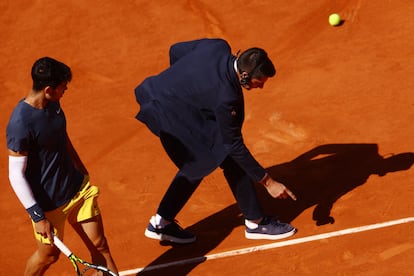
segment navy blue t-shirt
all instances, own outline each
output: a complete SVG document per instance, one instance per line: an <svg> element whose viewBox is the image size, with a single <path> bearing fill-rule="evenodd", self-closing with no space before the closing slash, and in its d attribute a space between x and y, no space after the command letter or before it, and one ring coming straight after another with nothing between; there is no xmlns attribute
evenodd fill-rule
<svg viewBox="0 0 414 276"><path fill-rule="evenodd" d="M7 145L9 149L18 152L28 152L28 158L27 167L25 173L26 178L30 185L35 198L40 207L45 211L53 210L68 202L79 190L84 176L80 172L75 169L74 165L67 149L66 121L65 116L58 102L49 102L45 109L38 109L21 100L15 108L12 114L7 127L6 132Z"/></svg>

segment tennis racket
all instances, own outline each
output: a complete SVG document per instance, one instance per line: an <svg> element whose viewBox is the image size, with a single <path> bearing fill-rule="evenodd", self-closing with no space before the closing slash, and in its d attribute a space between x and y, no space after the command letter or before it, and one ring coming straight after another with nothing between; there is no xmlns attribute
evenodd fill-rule
<svg viewBox="0 0 414 276"><path fill-rule="evenodd" d="M111 271L107 268L103 266L93 264L85 261L73 254L71 250L60 240L57 236L53 235L54 239L54 244L63 254L67 256L73 265L78 276L89 275L95 275L97 271L98 272L104 272L112 276L118 276L117 274ZM83 269L79 268L78 264L82 264L84 267Z"/></svg>

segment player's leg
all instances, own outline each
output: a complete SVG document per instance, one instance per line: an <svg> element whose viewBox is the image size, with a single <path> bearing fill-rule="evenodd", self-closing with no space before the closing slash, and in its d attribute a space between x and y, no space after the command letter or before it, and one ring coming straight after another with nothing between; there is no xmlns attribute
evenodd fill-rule
<svg viewBox="0 0 414 276"><path fill-rule="evenodd" d="M104 229L98 204L99 188L90 184L88 177L85 177L82 187L76 196L69 202L64 210L68 215L67 220L83 241L89 250L92 258L93 263L105 266L114 272L118 272L110 252L108 244L104 233Z"/></svg>
<svg viewBox="0 0 414 276"><path fill-rule="evenodd" d="M31 257L27 261L24 276L35 275L43 275L48 268L54 263L58 260L59 250L55 247L50 246L50 244L45 244L36 240L38 248Z"/></svg>
<svg viewBox="0 0 414 276"><path fill-rule="evenodd" d="M81 238L88 249L91 255L92 261L93 263L105 266L112 271L116 273L118 271L114 261L110 252L109 246L106 238L104 234L104 229L101 215L99 214L89 219L79 222L72 222L71 225L73 228Z"/></svg>
<svg viewBox="0 0 414 276"><path fill-rule="evenodd" d="M36 232L35 228L35 224L33 223L34 234L37 244L37 249L31 257L27 261L24 276L33 275L43 275L46 270L54 263L57 261L60 253L60 251L55 247L50 246L50 241L46 238L44 238ZM54 233L63 239L64 231L64 224L66 219L66 215L62 211L63 207L62 207L52 211L46 212L45 211L45 215L54 228Z"/></svg>

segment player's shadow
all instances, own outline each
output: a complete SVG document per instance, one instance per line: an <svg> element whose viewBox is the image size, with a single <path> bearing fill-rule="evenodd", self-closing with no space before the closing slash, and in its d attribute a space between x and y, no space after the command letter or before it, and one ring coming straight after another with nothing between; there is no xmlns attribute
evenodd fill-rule
<svg viewBox="0 0 414 276"><path fill-rule="evenodd" d="M290 222L306 209L316 205L312 216L317 225L321 225L334 222L334 218L330 214L333 204L342 196L353 189L365 183L369 176L373 174L383 176L391 172L410 169L414 161L414 153L402 153L384 158L378 154L378 146L374 144L329 144L316 147L289 162L273 166L267 169L273 178L283 183L297 195L297 201L289 200L277 200L271 197L262 186L257 186L258 195L267 214L278 217L282 221ZM244 223L237 205L233 204L186 229L197 235L197 241L189 245L180 245L166 244L172 247L136 275L186 275L190 272L200 263L205 261L205 256L221 243L235 228Z"/></svg>
<svg viewBox="0 0 414 276"><path fill-rule="evenodd" d="M410 169L414 161L414 153L408 152L384 157L379 155L377 144L327 144L315 148L303 154L291 161L268 168L269 173L275 179L283 183L294 192L298 199L297 201L287 200L274 200L263 188L258 187L258 194L266 212L274 216L278 216L280 220L290 222L306 209L315 205L313 213L313 219L317 225L322 225L335 222L334 218L330 214L333 204L341 197L355 188L365 183L370 175L385 176L387 173Z"/></svg>

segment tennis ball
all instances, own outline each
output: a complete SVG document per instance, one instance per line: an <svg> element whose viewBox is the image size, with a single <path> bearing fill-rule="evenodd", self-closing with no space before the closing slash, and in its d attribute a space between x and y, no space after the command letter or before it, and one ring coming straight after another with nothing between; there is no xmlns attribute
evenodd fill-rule
<svg viewBox="0 0 414 276"><path fill-rule="evenodd" d="M336 26L340 24L342 20L339 14L335 13L334 13L329 16L329 20L328 20L330 25L332 26Z"/></svg>

